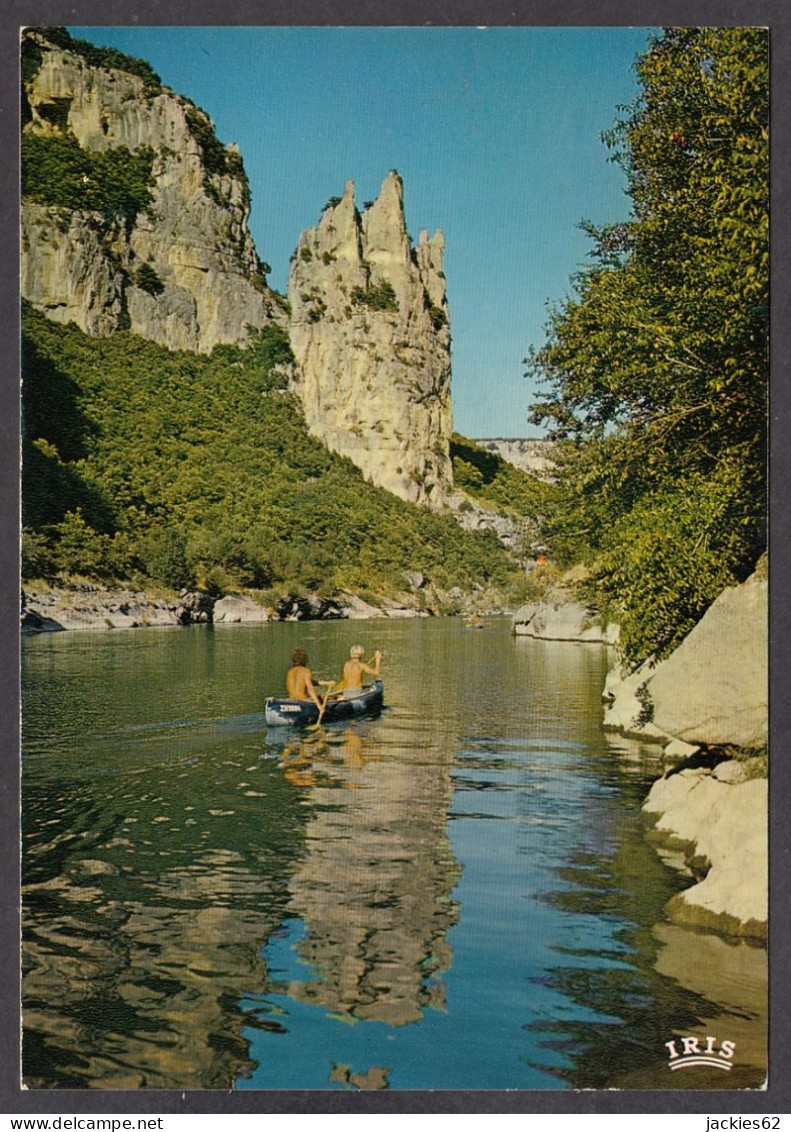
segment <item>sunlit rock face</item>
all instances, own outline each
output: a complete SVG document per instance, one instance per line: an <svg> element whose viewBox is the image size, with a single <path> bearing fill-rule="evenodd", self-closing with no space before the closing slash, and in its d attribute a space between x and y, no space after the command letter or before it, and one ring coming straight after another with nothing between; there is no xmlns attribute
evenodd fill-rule
<svg viewBox="0 0 791 1132"><path fill-rule="evenodd" d="M768 730L768 582L765 562L761 562L753 575L743 584L725 589L674 652L658 665L647 664L640 670L620 680L617 670L607 683L612 702L605 713L604 726L631 734L667 739L674 737L689 744L728 745L745 748L760 748L766 746Z"/></svg>
<svg viewBox="0 0 791 1132"><path fill-rule="evenodd" d="M85 178L85 205L77 210L54 207L50 202L23 201L22 219L21 295L57 322L74 322L85 332L102 336L124 328L172 349L209 351L218 343L243 343L252 329L286 317L266 284L248 227L249 190L238 149L219 143L209 117L187 100L128 71L93 65L77 52L56 46L33 31L27 32L33 64L26 69L27 132L54 139L73 135L85 150L102 153L125 146L131 153L153 150L151 204L131 219L91 209L91 178Z"/></svg>
<svg viewBox="0 0 791 1132"><path fill-rule="evenodd" d="M644 811L656 819L655 834L665 841L686 847L698 875L704 874L697 883L674 896L668 907L669 914L679 922L713 928L732 935L765 940L768 903L768 803L766 777L740 781L731 768L739 769L739 763L725 762L712 773L703 770L685 770L655 782L643 807Z"/></svg>
<svg viewBox="0 0 791 1132"><path fill-rule="evenodd" d="M445 988L441 974L451 966L452 952L445 936L458 921L459 905L450 897L461 871L448 841L447 816L451 798L450 768L442 756L425 763L416 742L409 757L397 757L350 729L335 738L331 750L299 739L284 752L285 779L309 792L314 808L306 832L305 849L291 877L289 915L305 924L306 934L295 948L311 974L305 979L293 978L284 989L293 999L319 1005L347 1021L374 1020L396 1028L419 1020L428 1008L443 1009Z"/></svg>
<svg viewBox="0 0 791 1132"><path fill-rule="evenodd" d="M445 505L453 485L449 446L452 425L450 395L450 334L442 259L445 241L439 231L430 239L424 230L413 248L404 221L402 181L393 171L385 179L378 199L361 215L355 204L353 182L348 181L343 197L327 206L318 225L302 233L290 271L291 342L300 370L297 387L310 430L333 450L350 458L372 482L409 501L438 508Z"/></svg>

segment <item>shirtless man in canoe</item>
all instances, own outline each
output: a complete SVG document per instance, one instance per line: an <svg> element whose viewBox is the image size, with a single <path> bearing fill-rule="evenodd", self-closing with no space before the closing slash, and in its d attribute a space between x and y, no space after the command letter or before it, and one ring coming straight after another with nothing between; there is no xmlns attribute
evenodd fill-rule
<svg viewBox="0 0 791 1132"><path fill-rule="evenodd" d="M308 667L309 660L307 652L302 649L295 649L291 655L291 667L288 671L286 677L287 694L290 699L312 701L321 712L322 706L313 683L312 673Z"/></svg>
<svg viewBox="0 0 791 1132"><path fill-rule="evenodd" d="M380 673L380 667L382 655L380 651L376 651L374 655L374 666L370 667L362 661L365 650L362 645L353 645L350 650L350 659L345 663L341 682L335 685L335 691L341 690L344 698L356 695L363 689L363 675L368 674L378 678Z"/></svg>

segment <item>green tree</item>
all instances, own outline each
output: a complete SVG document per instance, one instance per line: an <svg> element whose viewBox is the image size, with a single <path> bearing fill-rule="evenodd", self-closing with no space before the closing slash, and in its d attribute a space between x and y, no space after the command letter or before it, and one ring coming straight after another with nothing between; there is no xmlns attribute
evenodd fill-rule
<svg viewBox="0 0 791 1132"><path fill-rule="evenodd" d="M622 620L626 656L635 662L652 653L665 654L685 635L722 588L747 576L765 546L765 505L768 277L768 41L760 28L685 28L664 30L637 61L640 97L606 139L627 177L633 212L628 222L600 229L584 225L594 243L592 266L575 278L573 298L550 312L548 344L528 356L529 373L544 384L532 421L549 423L560 446L561 478L547 532L556 554L592 563L594 596ZM673 553L656 556L656 537L673 543ZM670 620L658 615L660 607L674 610Z"/></svg>
<svg viewBox="0 0 791 1132"><path fill-rule="evenodd" d="M405 587L404 571L418 570L440 587L512 586L519 567L492 535L464 531L450 515L432 515L364 481L360 470L310 436L296 399L283 388L292 354L284 330L271 326L251 335L247 346L218 345L209 356L169 350L125 332L95 339L28 308L24 309L23 381L26 438L23 468L23 496L27 542L24 567L28 578L38 570L127 579L138 575L175 587L198 583L219 592L231 586L275 587L330 596L340 587L365 581L373 594L391 594ZM492 489L502 478L494 466Z"/></svg>

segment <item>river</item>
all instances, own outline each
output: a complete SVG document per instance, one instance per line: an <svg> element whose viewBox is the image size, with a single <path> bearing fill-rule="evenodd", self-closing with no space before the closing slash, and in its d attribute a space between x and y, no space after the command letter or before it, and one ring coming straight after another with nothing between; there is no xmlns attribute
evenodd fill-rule
<svg viewBox="0 0 791 1132"><path fill-rule="evenodd" d="M766 951L668 922L664 909L670 896L690 881L650 842L639 806L661 770L655 749L603 733L601 695L607 662L605 647L511 638L506 619L489 619L481 632L453 619L223 626L48 634L23 641L23 943L24 1079L29 1088L318 1089L701 1089L760 1086L766 1076ZM263 698L281 690L291 648L306 647L316 675L334 678L355 642L384 650L385 709L380 717L297 734L264 725ZM702 1067L670 1072L666 1042L683 1035L708 1035L737 1044L729 1072Z"/></svg>

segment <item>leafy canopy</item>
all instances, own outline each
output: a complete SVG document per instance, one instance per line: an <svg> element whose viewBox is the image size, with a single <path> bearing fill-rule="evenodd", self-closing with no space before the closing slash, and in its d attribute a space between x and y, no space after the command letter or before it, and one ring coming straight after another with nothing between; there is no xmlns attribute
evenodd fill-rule
<svg viewBox="0 0 791 1132"><path fill-rule="evenodd" d="M550 312L547 345L529 355L527 372L544 386L530 419L550 424L551 435L561 442L561 478L547 532L556 556L593 565L592 597L621 620L626 657L635 662L652 653L662 656L679 642L723 587L747 577L765 546L765 505L768 279L768 34L760 28L676 28L663 31L636 64L641 96L605 139L626 173L633 214L627 223L600 229L584 225L593 241L592 265L574 280L574 296Z"/></svg>
<svg viewBox="0 0 791 1132"><path fill-rule="evenodd" d="M24 571L31 577L66 571L107 579L150 579L176 587L219 578L227 585L314 591L327 596L342 588L379 596L404 588L404 571L419 570L440 587L509 586L517 579L518 567L492 535L466 532L451 518L409 504L364 481L360 471L309 435L299 406L286 391L282 366L291 359L287 336L275 326L262 330L247 349L219 345L209 356L170 351L125 332L100 340L27 310L24 321L23 364L24 439L23 470Z"/></svg>
<svg viewBox="0 0 791 1132"><path fill-rule="evenodd" d="M25 198L69 210L88 210L112 217L118 216L130 221L149 206L152 200L154 151L149 147L142 147L133 153L123 146L101 151L84 149L72 133L55 133L44 135L25 132L22 136L22 191Z"/></svg>

